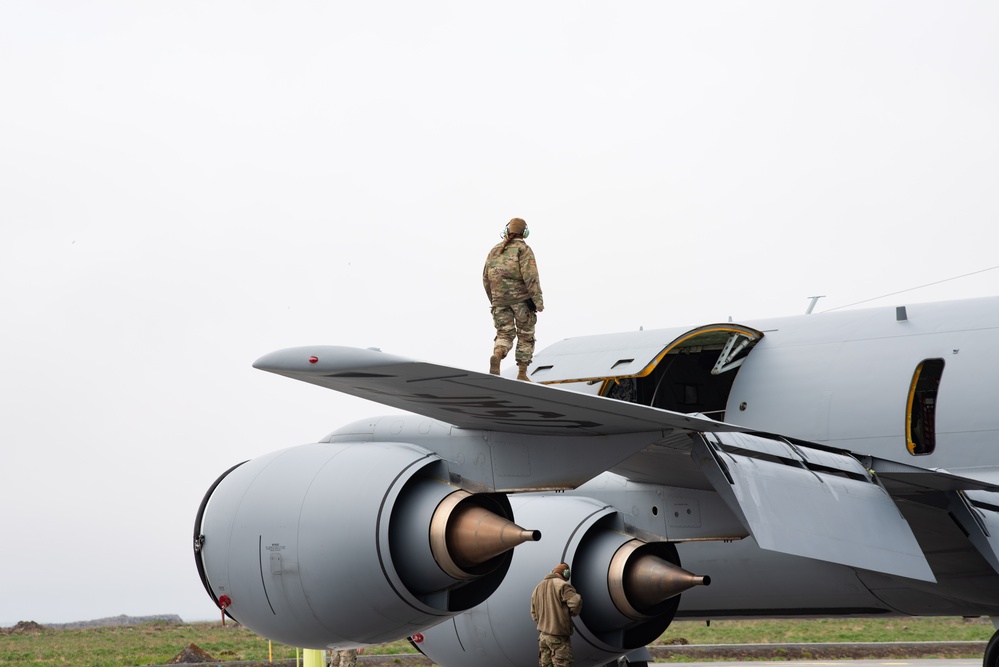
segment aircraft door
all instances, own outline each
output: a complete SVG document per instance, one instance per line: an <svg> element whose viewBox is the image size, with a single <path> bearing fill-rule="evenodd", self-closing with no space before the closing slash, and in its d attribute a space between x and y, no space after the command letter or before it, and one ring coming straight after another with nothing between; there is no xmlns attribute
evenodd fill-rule
<svg viewBox="0 0 999 667"><path fill-rule="evenodd" d="M906 445L910 454L917 455L931 454L935 450L936 438L936 406L938 389L945 363L943 359L926 359L918 365L912 379L906 407Z"/></svg>

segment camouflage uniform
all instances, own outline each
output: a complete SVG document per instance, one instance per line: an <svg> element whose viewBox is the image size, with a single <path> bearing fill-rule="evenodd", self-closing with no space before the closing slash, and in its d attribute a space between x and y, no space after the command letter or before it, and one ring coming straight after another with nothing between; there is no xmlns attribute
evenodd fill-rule
<svg viewBox="0 0 999 667"><path fill-rule="evenodd" d="M578 592L557 572L568 571L568 565L562 563L542 580L534 590L531 597L531 617L536 622L539 635L539 667L570 667L573 663L573 656L570 638L573 632L571 617L580 615L582 608L582 599Z"/></svg>
<svg viewBox="0 0 999 667"><path fill-rule="evenodd" d="M544 633L539 633L539 667L572 667L574 659L571 646L571 639L567 636L551 635Z"/></svg>
<svg viewBox="0 0 999 667"><path fill-rule="evenodd" d="M358 650L354 649L348 650L337 650L333 651L330 663L330 667L356 667Z"/></svg>
<svg viewBox="0 0 999 667"><path fill-rule="evenodd" d="M483 286L491 304L494 324L497 333L494 342L495 348L501 350L504 358L513 346L514 337L517 341L515 358L518 364L527 364L532 360L535 343L536 312L529 306L532 301L537 312L543 310L544 305L535 257L532 250L521 237L499 242L488 254L483 271Z"/></svg>

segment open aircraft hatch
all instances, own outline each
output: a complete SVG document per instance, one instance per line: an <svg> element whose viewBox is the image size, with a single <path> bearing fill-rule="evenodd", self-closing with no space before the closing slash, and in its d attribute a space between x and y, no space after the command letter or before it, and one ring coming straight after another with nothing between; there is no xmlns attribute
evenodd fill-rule
<svg viewBox="0 0 999 667"><path fill-rule="evenodd" d="M660 330L566 339L547 348L535 358L531 376L532 381L578 389L571 384L583 383L586 392L682 413L702 413L718 420L724 420L725 407L736 373L754 346L763 336L763 332L740 325L727 323L709 325L690 330Z"/></svg>

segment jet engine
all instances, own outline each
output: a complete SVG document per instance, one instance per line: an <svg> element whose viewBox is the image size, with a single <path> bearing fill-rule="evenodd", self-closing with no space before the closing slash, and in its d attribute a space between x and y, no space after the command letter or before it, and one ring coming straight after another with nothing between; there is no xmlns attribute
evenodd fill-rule
<svg viewBox="0 0 999 667"><path fill-rule="evenodd" d="M355 647L397 640L483 602L497 589L511 564L513 546L541 538L537 531L527 531L513 524L509 500L502 494L471 494L449 483L445 462L429 451L406 443L314 443L274 452L231 468L211 487L200 506L195 526L195 557L205 588L226 613L255 632L282 643L305 648Z"/></svg>
<svg viewBox="0 0 999 667"><path fill-rule="evenodd" d="M508 575L487 602L457 616L451 623L443 623L423 632L418 647L438 664L475 664L485 667L511 667L537 661L537 631L529 613L532 590L553 567L564 560L571 566L571 582L583 599L583 613L574 620L573 648L576 665L601 665L641 648L660 636L670 624L679 605L679 593L693 586L710 584L709 576L696 576L680 568L676 548L667 542L644 542L626 532L624 517L611 506L590 498L565 495L529 494L515 495L510 499L517 521L539 527L546 539L534 548L516 551Z"/></svg>

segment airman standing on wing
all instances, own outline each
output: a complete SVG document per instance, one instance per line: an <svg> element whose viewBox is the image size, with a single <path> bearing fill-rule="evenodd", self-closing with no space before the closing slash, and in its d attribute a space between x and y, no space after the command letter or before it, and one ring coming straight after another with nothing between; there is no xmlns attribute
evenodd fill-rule
<svg viewBox="0 0 999 667"><path fill-rule="evenodd" d="M491 249L487 257L483 271L483 285L490 301L496 334L493 353L490 359L490 373L499 375L500 363L514 346L514 338L517 339L515 357L519 370L517 379L528 381L527 369L533 357L537 313L544 310L543 298L534 253L524 240L530 234L526 222L520 218L514 218L505 227L502 236L504 240Z"/></svg>

